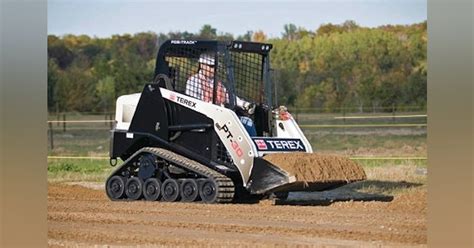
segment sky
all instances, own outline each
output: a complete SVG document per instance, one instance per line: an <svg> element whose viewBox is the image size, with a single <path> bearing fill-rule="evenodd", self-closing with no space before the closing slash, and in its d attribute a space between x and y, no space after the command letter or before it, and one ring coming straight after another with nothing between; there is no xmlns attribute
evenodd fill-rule
<svg viewBox="0 0 474 248"><path fill-rule="evenodd" d="M292 23L299 27L314 31L322 24L328 23L339 24L351 19L361 26L372 27L389 24L412 24L427 20L427 0L345 0L277 1L264 0L256 1L184 1L157 1L143 0L139 1L109 0L48 0L48 34L58 35L73 34L77 35L82 34L99 37L109 37L114 34L131 34L142 32L167 33L171 31L185 31L197 33L203 25L209 24L219 32L227 32L236 36L244 34L249 30L254 31L261 30L269 37L281 37L285 24Z"/></svg>

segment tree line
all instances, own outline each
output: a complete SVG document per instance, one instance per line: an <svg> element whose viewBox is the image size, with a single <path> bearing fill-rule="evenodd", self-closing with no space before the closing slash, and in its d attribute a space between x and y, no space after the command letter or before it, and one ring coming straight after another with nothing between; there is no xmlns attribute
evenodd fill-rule
<svg viewBox="0 0 474 248"><path fill-rule="evenodd" d="M169 39L200 39L235 40L266 42L273 44L271 55L273 78L276 83L278 104L292 107L319 108L329 111L350 107L362 111L369 111L380 107L397 108L404 106L417 106L425 109L427 102L427 22L408 25L387 25L374 28L362 27L352 21L347 21L341 24L324 24L313 31L291 24L284 25L281 37L270 38L261 30L247 32L236 37L229 33L218 32L211 25L204 25L198 33L180 32L159 33L147 32L132 34L116 35L106 38L100 38L81 35L48 36L48 111L113 112L116 97L123 95L141 91L144 83L152 80L155 63L155 57L160 44Z"/></svg>

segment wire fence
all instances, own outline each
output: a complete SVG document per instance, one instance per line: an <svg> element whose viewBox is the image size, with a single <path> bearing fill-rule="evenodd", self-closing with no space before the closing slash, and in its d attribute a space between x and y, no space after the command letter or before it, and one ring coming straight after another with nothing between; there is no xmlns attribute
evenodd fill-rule
<svg viewBox="0 0 474 248"><path fill-rule="evenodd" d="M293 113L339 113L343 114L358 113L386 113L409 112L426 112L427 110L426 106L410 106L396 105L394 104L390 106L373 106L369 107L365 106L336 107L298 107L296 106L292 107L288 107L289 111Z"/></svg>
<svg viewBox="0 0 474 248"><path fill-rule="evenodd" d="M349 159L354 160L427 160L427 157L378 157L370 156L362 157L358 156L360 157L349 157ZM111 159L109 157L105 157L81 156L49 156L46 158L53 160L57 159L61 160L62 159L83 160L107 160Z"/></svg>
<svg viewBox="0 0 474 248"><path fill-rule="evenodd" d="M340 151L362 147L384 147L388 143L389 147L404 146L426 146L427 113L419 110L415 112L371 113L356 112L352 113L331 113L319 112L313 109L305 109L296 113L292 113L311 144L319 149ZM95 113L83 113L72 112L68 113L53 113L48 116L48 135L49 159L79 158L100 158L107 157L110 143L110 131L113 127L115 121L113 112ZM414 153L412 159L426 158L424 153ZM353 158L356 159L381 159L386 156L372 158ZM395 156L387 159L396 159L400 156Z"/></svg>
<svg viewBox="0 0 474 248"><path fill-rule="evenodd" d="M309 107L287 106L289 112L294 113L325 113L340 114L363 113L371 113L378 114L383 113L387 114L388 113L392 114L408 112L409 113L423 112L427 112L426 106L405 106L393 105L389 107L374 106L369 108L365 107L330 107L332 108L324 107ZM53 119L60 118L64 115L71 116L79 116L88 115L107 116L114 115L114 111L103 111L99 112L95 111L84 112L70 111L59 111L61 112L49 111L49 117Z"/></svg>

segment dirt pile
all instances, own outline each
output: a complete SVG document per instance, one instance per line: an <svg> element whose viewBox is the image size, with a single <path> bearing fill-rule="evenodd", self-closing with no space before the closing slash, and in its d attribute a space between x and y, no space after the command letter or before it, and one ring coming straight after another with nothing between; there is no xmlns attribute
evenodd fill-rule
<svg viewBox="0 0 474 248"><path fill-rule="evenodd" d="M394 201L390 204L388 208L392 210L405 211L411 213L417 213L425 215L427 214L427 206L428 196L426 188L425 190L414 190L411 192L406 193L395 197Z"/></svg>
<svg viewBox="0 0 474 248"><path fill-rule="evenodd" d="M347 158L339 156L310 153L283 153L279 154L269 154L263 157L268 161L295 176L296 176L297 181L312 182L324 182L343 181L350 182L364 180L366 179L366 175L363 169L355 162Z"/></svg>

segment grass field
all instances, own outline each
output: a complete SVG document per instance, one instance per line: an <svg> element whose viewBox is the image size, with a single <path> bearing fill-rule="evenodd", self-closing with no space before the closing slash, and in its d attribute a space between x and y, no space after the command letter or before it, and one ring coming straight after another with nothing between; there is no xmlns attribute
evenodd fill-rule
<svg viewBox="0 0 474 248"><path fill-rule="evenodd" d="M105 182L106 177L111 173L114 168L109 165L108 160L86 159L48 159L48 181L52 182L63 181L84 181L101 182Z"/></svg>
<svg viewBox="0 0 474 248"><path fill-rule="evenodd" d="M310 124L314 125L337 124L344 124L348 125L353 124L400 124L405 123L417 124L426 123L427 119L425 115L426 112L401 112L397 113L344 113L346 114L338 113L293 113L293 117L297 120L300 125L305 125Z"/></svg>

